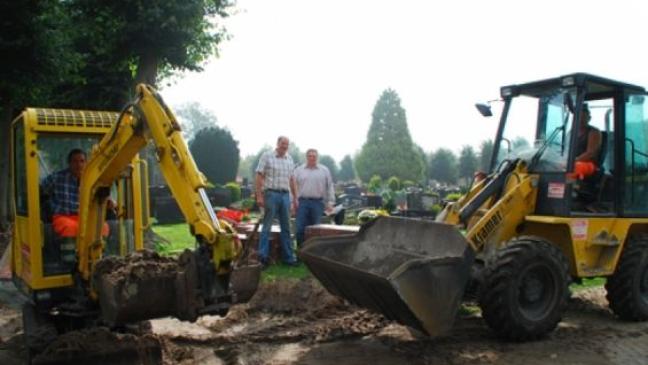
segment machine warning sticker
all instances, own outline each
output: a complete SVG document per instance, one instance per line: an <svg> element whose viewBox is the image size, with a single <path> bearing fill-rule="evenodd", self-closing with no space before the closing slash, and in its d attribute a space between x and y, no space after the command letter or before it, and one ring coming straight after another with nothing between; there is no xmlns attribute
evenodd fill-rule
<svg viewBox="0 0 648 365"><path fill-rule="evenodd" d="M549 183L547 196L548 198L563 199L565 194L565 184L563 183Z"/></svg>
<svg viewBox="0 0 648 365"><path fill-rule="evenodd" d="M572 238L574 240L584 240L587 238L588 224L588 220L582 219L576 219L571 222Z"/></svg>

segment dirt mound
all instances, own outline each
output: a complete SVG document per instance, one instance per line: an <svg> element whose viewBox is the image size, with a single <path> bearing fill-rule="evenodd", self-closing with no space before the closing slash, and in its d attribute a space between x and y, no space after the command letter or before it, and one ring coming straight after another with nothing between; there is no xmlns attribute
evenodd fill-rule
<svg viewBox="0 0 648 365"><path fill-rule="evenodd" d="M138 281L165 276L175 276L178 266L177 259L161 256L154 251L146 250L142 250L123 257L117 256L107 256L97 263L93 279L103 278L114 283L125 281Z"/></svg>
<svg viewBox="0 0 648 365"><path fill-rule="evenodd" d="M252 312L256 311L260 311L278 314L315 315L325 312L347 310L351 307L341 299L334 296L329 293L314 279L310 277L309 278L298 280L283 280L266 283L261 284L255 295L249 302L248 311Z"/></svg>
<svg viewBox="0 0 648 365"><path fill-rule="evenodd" d="M594 288L589 288L577 291L578 292L573 293L568 304L568 309L571 310L583 312L604 313L611 313L608 302L606 298L606 290L602 287L596 287Z"/></svg>
<svg viewBox="0 0 648 365"><path fill-rule="evenodd" d="M263 283L251 301L246 306L235 306L225 319L208 326L210 330L220 332L216 342L229 344L240 343L289 343L293 342L312 343L328 342L344 338L359 337L378 332L390 323L382 316L353 306L330 294L315 279L311 277L299 280L285 280Z"/></svg>
<svg viewBox="0 0 648 365"><path fill-rule="evenodd" d="M34 363L90 363L94 365L105 364L140 364L145 363L156 364L162 362L162 351L160 341L157 337L150 335L137 336L130 334L123 334L115 333L104 327L98 327L89 329L69 332L58 337L40 354L34 358Z"/></svg>
<svg viewBox="0 0 648 365"><path fill-rule="evenodd" d="M22 319L19 312L17 312L6 306L4 306L0 301L0 344L1 344L17 334L22 330Z"/></svg>
<svg viewBox="0 0 648 365"><path fill-rule="evenodd" d="M194 359L193 349L189 347L177 345L168 339L162 338L162 346L164 354L164 364L179 364L185 362L194 363Z"/></svg>

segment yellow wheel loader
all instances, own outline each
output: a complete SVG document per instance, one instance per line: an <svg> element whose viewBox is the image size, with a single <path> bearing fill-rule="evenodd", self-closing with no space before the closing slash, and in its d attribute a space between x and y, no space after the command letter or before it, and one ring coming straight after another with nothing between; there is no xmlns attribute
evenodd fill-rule
<svg viewBox="0 0 648 365"><path fill-rule="evenodd" d="M59 335L68 331L96 326L119 328L134 322L165 316L194 321L200 314L225 314L232 302L246 302L256 289L260 273L259 265L240 266L241 245L235 232L227 223L218 220L205 192L207 181L198 169L181 134L180 127L173 114L153 88L139 84L136 99L119 113L29 108L13 121L11 156L13 208L12 267L14 284L28 298L23 310L24 327L28 353L37 354ZM117 270L115 258L144 248L144 231L149 227L147 165L137 155L148 142L153 142L160 168L196 240L196 249L185 251L177 261L170 262L171 270L159 275L143 266L142 272ZM75 237L58 237L53 228L48 195L39 185L48 175L67 166L66 156L74 147L88 152L89 158L80 178L79 194L78 233ZM109 198L117 204L117 215L108 222L109 234L105 235L106 208ZM241 285L233 290L230 284L233 274ZM98 362L91 354L79 362Z"/></svg>
<svg viewBox="0 0 648 365"><path fill-rule="evenodd" d="M464 295L468 290L476 294L486 323L502 338L515 341L533 340L551 332L560 321L569 296L569 283L585 278L604 277L610 309L622 320L641 321L648 319L648 101L644 88L584 73L578 73L539 81L502 87L500 91L502 106L500 122L495 139L490 172L486 179L474 183L468 193L455 203L447 205L434 222L410 219L381 217L361 227L359 234L353 237L317 237L307 241L299 256L329 291L354 303L377 311L389 318L432 335L441 335L450 329ZM592 129L594 153L588 161L582 161L581 151ZM491 114L490 106L479 104L480 111ZM584 162L593 167L585 173L579 167Z"/></svg>

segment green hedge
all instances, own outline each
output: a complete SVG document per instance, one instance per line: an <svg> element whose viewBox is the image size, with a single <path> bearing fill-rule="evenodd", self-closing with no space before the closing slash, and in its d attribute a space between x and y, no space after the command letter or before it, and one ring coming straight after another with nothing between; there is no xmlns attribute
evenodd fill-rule
<svg viewBox="0 0 648 365"><path fill-rule="evenodd" d="M230 190L230 191L232 202L236 202L240 200L241 200L241 189L239 185L235 182L230 182L226 184L225 183L224 187Z"/></svg>

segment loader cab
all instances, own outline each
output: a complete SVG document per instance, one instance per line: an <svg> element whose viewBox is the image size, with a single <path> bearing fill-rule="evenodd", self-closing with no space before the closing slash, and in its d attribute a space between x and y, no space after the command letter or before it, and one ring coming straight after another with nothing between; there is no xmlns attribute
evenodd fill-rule
<svg viewBox="0 0 648 365"><path fill-rule="evenodd" d="M491 171L496 171L503 161L520 158L528 163L530 172L540 175L535 214L551 216L619 216L648 217L648 136L648 102L645 90L641 87L623 83L584 73L577 73L556 78L523 84L501 87L501 97L504 102L491 161ZM579 149L579 121L588 110L590 115L589 125L599 131L601 136L599 152L595 159L596 172L582 180L573 174Z"/></svg>
<svg viewBox="0 0 648 365"><path fill-rule="evenodd" d="M67 247L73 256L76 251L76 237L63 238L54 233L49 198L42 188L42 182L48 175L68 167L67 154L75 148L85 151L89 159L93 147L111 128L117 117L117 113L28 108L13 121L11 145L13 210L12 267L17 286L28 294L51 295L51 289L71 286L75 259L65 261L62 251ZM117 216L108 222L110 234L105 238L106 244L104 254L123 254L143 246L143 230L148 226L146 167L137 157L132 162L130 171L124 171L119 182L112 187L111 196L117 204Z"/></svg>

